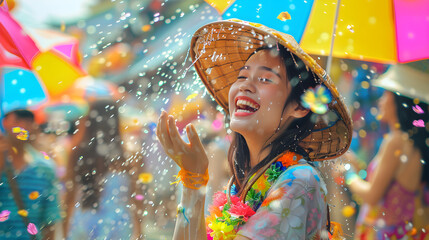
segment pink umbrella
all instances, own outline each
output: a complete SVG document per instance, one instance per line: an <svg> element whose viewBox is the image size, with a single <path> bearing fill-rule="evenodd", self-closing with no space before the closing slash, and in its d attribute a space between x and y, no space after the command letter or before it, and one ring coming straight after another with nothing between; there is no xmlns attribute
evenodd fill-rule
<svg viewBox="0 0 429 240"><path fill-rule="evenodd" d="M61 32L56 31L47 29L27 29L29 34L39 47L40 51L47 51L51 50L65 58L76 66L80 68L81 58L79 51L79 43L78 39L68 35Z"/></svg>
<svg viewBox="0 0 429 240"><path fill-rule="evenodd" d="M34 42L22 29L18 22L10 15L6 2L4 1L0 7L0 46L1 44L0 53L0 65L14 65L15 62L19 66L25 66L26 68L30 68L33 58L39 53L39 49Z"/></svg>

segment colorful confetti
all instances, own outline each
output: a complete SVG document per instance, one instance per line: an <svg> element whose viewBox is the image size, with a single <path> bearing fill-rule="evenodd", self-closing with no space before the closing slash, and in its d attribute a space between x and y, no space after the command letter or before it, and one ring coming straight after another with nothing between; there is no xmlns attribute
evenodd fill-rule
<svg viewBox="0 0 429 240"><path fill-rule="evenodd" d="M140 194L138 194L135 196L136 200L140 201L144 199L144 196Z"/></svg>
<svg viewBox="0 0 429 240"><path fill-rule="evenodd" d="M423 120L421 119L417 120L415 120L413 121L413 125L416 127L420 127L424 128L425 126L425 124Z"/></svg>
<svg viewBox="0 0 429 240"><path fill-rule="evenodd" d="M212 122L212 126L213 130L218 131L222 129L223 129L223 122L217 119Z"/></svg>
<svg viewBox="0 0 429 240"><path fill-rule="evenodd" d="M344 185L345 181L344 177L342 176L337 176L339 177L335 177L334 180L336 184L340 185Z"/></svg>
<svg viewBox="0 0 429 240"><path fill-rule="evenodd" d="M29 199L33 200L37 199L40 195L39 192L35 191L31 192L29 195Z"/></svg>
<svg viewBox="0 0 429 240"><path fill-rule="evenodd" d="M41 151L41 152L43 155L45 159L45 160L49 160L50 158L46 152Z"/></svg>
<svg viewBox="0 0 429 240"><path fill-rule="evenodd" d="M10 213L10 211L6 210L4 210L0 212L0 222L4 222L4 221L8 220Z"/></svg>
<svg viewBox="0 0 429 240"><path fill-rule="evenodd" d="M282 21L291 20L291 15L287 12L282 12L277 16L277 20L278 19Z"/></svg>
<svg viewBox="0 0 429 240"><path fill-rule="evenodd" d="M66 26L63 20L61 23L61 29L60 27L61 32L65 32Z"/></svg>
<svg viewBox="0 0 429 240"><path fill-rule="evenodd" d="M153 180L153 175L150 173L142 173L140 174L139 175L139 179L142 183L146 184L152 182Z"/></svg>
<svg viewBox="0 0 429 240"><path fill-rule="evenodd" d="M186 101L188 101L196 97L197 95L198 97L198 93L194 93L192 94L191 94L186 97Z"/></svg>
<svg viewBox="0 0 429 240"><path fill-rule="evenodd" d="M36 235L38 232L38 230L36 226L34 225L36 224L30 223L29 223L27 227L28 234L29 233L32 235Z"/></svg>
<svg viewBox="0 0 429 240"><path fill-rule="evenodd" d="M347 218L348 218L354 215L356 211L355 208L349 205L348 205L344 207L343 206L342 212L343 216Z"/></svg>
<svg viewBox="0 0 429 240"><path fill-rule="evenodd" d="M148 25L145 25L141 28L143 32L147 32L151 30L151 25L147 24Z"/></svg>
<svg viewBox="0 0 429 240"><path fill-rule="evenodd" d="M301 97L301 102L304 107L309 109L313 112L317 114L324 114L327 112L328 108L328 104L331 102L332 98L329 91L327 90L325 86L321 85L320 85L313 89L308 89Z"/></svg>
<svg viewBox="0 0 429 240"><path fill-rule="evenodd" d="M24 217L27 217L28 215L28 211L26 210L20 210L19 209L18 214Z"/></svg>
<svg viewBox="0 0 429 240"><path fill-rule="evenodd" d="M12 130L12 132L17 134L16 138L20 140L24 141L28 140L28 131L23 128L17 127L13 127Z"/></svg>
<svg viewBox="0 0 429 240"><path fill-rule="evenodd" d="M413 106L412 108L414 111L415 112L418 114L423 114L424 112L422 108L418 105Z"/></svg>

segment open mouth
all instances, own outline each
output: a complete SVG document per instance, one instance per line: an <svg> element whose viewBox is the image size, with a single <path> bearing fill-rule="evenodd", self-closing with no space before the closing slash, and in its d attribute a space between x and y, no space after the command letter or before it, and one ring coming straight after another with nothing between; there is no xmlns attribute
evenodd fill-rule
<svg viewBox="0 0 429 240"><path fill-rule="evenodd" d="M236 100L236 112L253 113L257 111L260 107L261 106L252 99L248 97L246 97L242 96L244 97L237 97Z"/></svg>

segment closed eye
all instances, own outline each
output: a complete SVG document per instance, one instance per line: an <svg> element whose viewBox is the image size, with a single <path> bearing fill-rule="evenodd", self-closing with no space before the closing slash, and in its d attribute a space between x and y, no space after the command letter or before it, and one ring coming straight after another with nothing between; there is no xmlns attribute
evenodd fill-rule
<svg viewBox="0 0 429 240"><path fill-rule="evenodd" d="M238 80L243 79L244 80L248 78L245 76L238 76L237 80L238 78Z"/></svg>
<svg viewBox="0 0 429 240"><path fill-rule="evenodd" d="M273 81L267 78L258 78L260 82L270 83L273 82Z"/></svg>

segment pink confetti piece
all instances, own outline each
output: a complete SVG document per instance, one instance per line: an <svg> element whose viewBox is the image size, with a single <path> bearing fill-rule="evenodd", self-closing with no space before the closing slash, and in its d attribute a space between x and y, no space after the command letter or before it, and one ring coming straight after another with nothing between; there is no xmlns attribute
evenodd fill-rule
<svg viewBox="0 0 429 240"><path fill-rule="evenodd" d="M144 199L144 196L140 194L138 194L135 196L136 200L139 200L140 201Z"/></svg>
<svg viewBox="0 0 429 240"><path fill-rule="evenodd" d="M413 125L416 127L423 127L424 129L425 125L425 124L423 120L421 119L417 120L415 120L413 121Z"/></svg>
<svg viewBox="0 0 429 240"><path fill-rule="evenodd" d="M46 152L41 151L41 152L46 160L49 160L50 158Z"/></svg>
<svg viewBox="0 0 429 240"><path fill-rule="evenodd" d="M30 223L29 223L27 227L27 231L32 235L36 235L38 232L38 230L36 226L34 225L36 224Z"/></svg>
<svg viewBox="0 0 429 240"><path fill-rule="evenodd" d="M423 109L418 105L416 105L411 108L418 114L423 114L424 113Z"/></svg>
<svg viewBox="0 0 429 240"><path fill-rule="evenodd" d="M8 220L10 213L10 211L6 210L4 210L0 212L0 222L6 222L4 221Z"/></svg>
<svg viewBox="0 0 429 240"><path fill-rule="evenodd" d="M223 127L223 122L217 119L215 120L214 120L212 124L212 128L216 131L218 131L222 129Z"/></svg>

